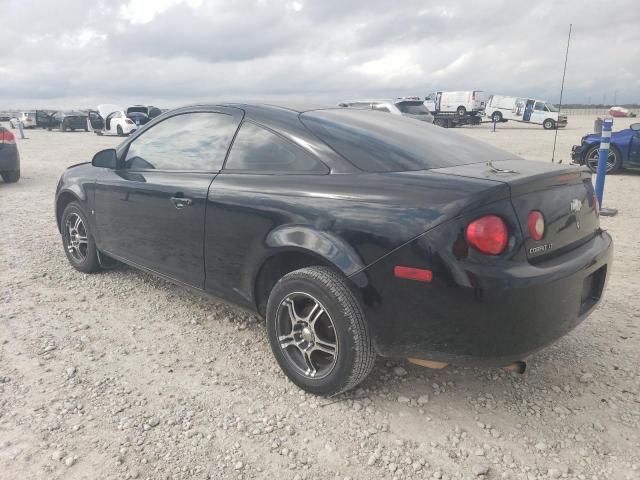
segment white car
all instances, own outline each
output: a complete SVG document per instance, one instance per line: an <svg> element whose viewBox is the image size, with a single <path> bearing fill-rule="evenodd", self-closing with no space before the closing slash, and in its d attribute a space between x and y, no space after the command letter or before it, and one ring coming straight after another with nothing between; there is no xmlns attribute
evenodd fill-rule
<svg viewBox="0 0 640 480"><path fill-rule="evenodd" d="M527 97L519 97L499 95L492 95L487 103L485 110L485 116L495 122L501 122L510 120L541 125L546 131L560 127L566 127L567 123L567 116L559 113L558 108L551 103L543 100Z"/></svg>
<svg viewBox="0 0 640 480"><path fill-rule="evenodd" d="M29 112L20 112L17 116L12 118L9 120L10 126L13 129L17 128L18 124L18 121L22 122L24 128L34 128L37 126L36 119L36 111L31 111Z"/></svg>
<svg viewBox="0 0 640 480"><path fill-rule="evenodd" d="M421 100L417 97L403 97L395 99L380 99L354 100L344 101L339 103L340 107L367 109L411 118L429 123L433 123L434 119Z"/></svg>
<svg viewBox="0 0 640 480"><path fill-rule="evenodd" d="M88 120L91 129L98 135L111 135L126 136L132 133L137 129L137 125L128 117L122 108L116 105L107 104L97 105L97 109L89 111Z"/></svg>

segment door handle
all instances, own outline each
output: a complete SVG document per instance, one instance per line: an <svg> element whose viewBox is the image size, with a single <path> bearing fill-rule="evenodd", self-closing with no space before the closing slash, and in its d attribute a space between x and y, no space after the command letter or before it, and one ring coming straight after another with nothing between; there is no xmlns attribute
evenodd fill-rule
<svg viewBox="0 0 640 480"><path fill-rule="evenodd" d="M181 197L171 197L170 200L173 204L176 209L182 209L185 207L194 205L193 204L193 200L189 198Z"/></svg>

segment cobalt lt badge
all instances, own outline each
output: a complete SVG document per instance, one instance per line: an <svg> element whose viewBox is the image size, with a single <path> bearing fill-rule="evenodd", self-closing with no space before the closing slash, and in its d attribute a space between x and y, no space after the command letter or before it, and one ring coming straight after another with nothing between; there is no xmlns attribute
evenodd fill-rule
<svg viewBox="0 0 640 480"><path fill-rule="evenodd" d="M583 202L578 199L573 199L570 203L570 211L575 214L576 213L580 211L582 207L582 203ZM578 219L576 215L576 228L578 229L580 228L580 224Z"/></svg>

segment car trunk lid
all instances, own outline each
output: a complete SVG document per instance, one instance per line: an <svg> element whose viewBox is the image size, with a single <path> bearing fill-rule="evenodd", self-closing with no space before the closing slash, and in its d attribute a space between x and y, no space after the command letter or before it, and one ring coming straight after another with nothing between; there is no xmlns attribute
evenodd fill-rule
<svg viewBox="0 0 640 480"><path fill-rule="evenodd" d="M531 263L536 263L577 247L589 240L599 228L599 224L591 175L585 168L522 160L493 161L489 164L478 163L432 170L433 172L499 181L505 183L509 186L512 202L525 243L526 254ZM529 233L528 220L529 214L534 210L541 212L545 220L545 229L543 237L539 240L534 240Z"/></svg>

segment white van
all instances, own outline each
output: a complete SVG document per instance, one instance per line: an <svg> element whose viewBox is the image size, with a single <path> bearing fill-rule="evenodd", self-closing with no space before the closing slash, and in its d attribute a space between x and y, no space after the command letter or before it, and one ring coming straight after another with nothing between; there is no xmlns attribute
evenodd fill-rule
<svg viewBox="0 0 640 480"><path fill-rule="evenodd" d="M567 124L567 115L559 115L558 109L552 103L542 100L524 97L517 97L498 95L492 95L488 101L485 110L485 115L493 121L497 122L511 120L542 125L544 129L554 129L557 127L565 127Z"/></svg>
<svg viewBox="0 0 640 480"><path fill-rule="evenodd" d="M433 92L427 96L424 103L428 110L433 113L456 113L461 116L468 114L474 115L484 110L485 108L486 97L484 91L474 91Z"/></svg>

